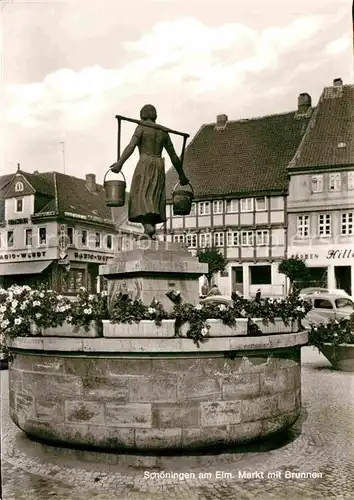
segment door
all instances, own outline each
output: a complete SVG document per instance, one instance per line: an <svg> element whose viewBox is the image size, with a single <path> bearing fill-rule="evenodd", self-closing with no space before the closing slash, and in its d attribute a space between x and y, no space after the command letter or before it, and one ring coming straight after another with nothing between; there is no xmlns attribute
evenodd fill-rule
<svg viewBox="0 0 354 500"><path fill-rule="evenodd" d="M238 266L236 267L232 267L232 292L237 292L243 295L244 291L243 280L243 268L242 266Z"/></svg>
<svg viewBox="0 0 354 500"><path fill-rule="evenodd" d="M352 295L351 284L351 266L335 266L335 272L336 288L344 290L351 296Z"/></svg>

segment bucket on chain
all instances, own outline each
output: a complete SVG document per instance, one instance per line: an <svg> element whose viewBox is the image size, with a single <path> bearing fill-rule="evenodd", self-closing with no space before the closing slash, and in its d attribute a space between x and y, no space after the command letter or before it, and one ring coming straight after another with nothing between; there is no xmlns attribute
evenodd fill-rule
<svg viewBox="0 0 354 500"><path fill-rule="evenodd" d="M191 184L188 184L190 190L185 189L186 186L182 186L178 183L174 186L172 194L173 206L173 211L174 215L179 215L181 216L190 214L192 203L194 196L194 192ZM179 185L180 189L177 189Z"/></svg>
<svg viewBox="0 0 354 500"><path fill-rule="evenodd" d="M106 205L110 207L121 207L125 205L126 182L125 177L122 171L120 172L123 176L123 180L106 180L107 175L111 170L110 168L106 173L104 177L104 181L103 183L105 191L106 199Z"/></svg>

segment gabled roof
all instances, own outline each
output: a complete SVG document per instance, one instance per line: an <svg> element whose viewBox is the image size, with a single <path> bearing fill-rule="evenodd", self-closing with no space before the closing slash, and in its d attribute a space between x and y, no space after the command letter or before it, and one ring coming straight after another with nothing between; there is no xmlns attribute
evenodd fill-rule
<svg viewBox="0 0 354 500"><path fill-rule="evenodd" d="M217 130L215 123L203 125L186 150L184 165L185 171L194 189L195 198L232 195L245 196L253 193L272 192L283 192L287 190L287 167L297 150L308 125L310 113L299 115L294 111L286 113L271 115L262 117L228 122L224 129ZM177 175L172 167L167 173L166 183L167 197L170 200L173 187L177 181Z"/></svg>
<svg viewBox="0 0 354 500"><path fill-rule="evenodd" d="M331 87L327 87L324 89L305 135L297 153L288 168L293 170L322 167L354 165L354 85L339 85Z"/></svg>

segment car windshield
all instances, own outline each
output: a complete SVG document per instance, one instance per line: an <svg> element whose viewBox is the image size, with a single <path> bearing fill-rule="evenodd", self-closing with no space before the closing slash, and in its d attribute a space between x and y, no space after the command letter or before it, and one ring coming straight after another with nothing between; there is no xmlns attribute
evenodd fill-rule
<svg viewBox="0 0 354 500"><path fill-rule="evenodd" d="M352 301L350 299L344 298L338 298L340 299L336 299L335 304L336 304L336 308L339 309L345 308L354 309L354 305Z"/></svg>

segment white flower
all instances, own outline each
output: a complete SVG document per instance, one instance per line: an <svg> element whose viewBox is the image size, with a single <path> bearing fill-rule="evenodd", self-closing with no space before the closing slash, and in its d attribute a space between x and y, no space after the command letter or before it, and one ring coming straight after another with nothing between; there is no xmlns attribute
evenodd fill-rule
<svg viewBox="0 0 354 500"><path fill-rule="evenodd" d="M86 288L82 286L82 287L79 288L79 291L86 291Z"/></svg>
<svg viewBox="0 0 354 500"><path fill-rule="evenodd" d="M88 315L92 313L92 309L90 308L85 308L83 312Z"/></svg>
<svg viewBox="0 0 354 500"><path fill-rule="evenodd" d="M245 317L247 314L245 310L246 309L243 309L240 311L240 315L243 317Z"/></svg>
<svg viewBox="0 0 354 500"><path fill-rule="evenodd" d="M3 329L7 328L7 327L9 324L9 320L5 319L1 324L1 326Z"/></svg>
<svg viewBox="0 0 354 500"><path fill-rule="evenodd" d="M150 314L154 314L156 311L156 309L151 307L148 308L148 313Z"/></svg>
<svg viewBox="0 0 354 500"><path fill-rule="evenodd" d="M63 296L62 295L58 295L57 298L58 302L59 301L63 299Z"/></svg>
<svg viewBox="0 0 354 500"><path fill-rule="evenodd" d="M18 301L17 300L13 300L12 303L12 308L16 309L15 308L17 307L18 303Z"/></svg>
<svg viewBox="0 0 354 500"><path fill-rule="evenodd" d="M70 323L72 320L72 316L68 316L67 319L68 322Z"/></svg>
<svg viewBox="0 0 354 500"><path fill-rule="evenodd" d="M332 335L335 337L338 337L338 334L336 332Z"/></svg>
<svg viewBox="0 0 354 500"><path fill-rule="evenodd" d="M21 304L20 308L22 311L26 309L27 305L28 304L22 303L24 304Z"/></svg>
<svg viewBox="0 0 354 500"><path fill-rule="evenodd" d="M91 294L88 296L88 300L92 301L94 298L94 296L95 295Z"/></svg>
<svg viewBox="0 0 354 500"><path fill-rule="evenodd" d="M44 294L42 291L40 294L39 292L39 297L42 298L44 298Z"/></svg>
<svg viewBox="0 0 354 500"><path fill-rule="evenodd" d="M203 327L201 330L201 334L202 336L206 336L208 333L209 329L207 327Z"/></svg>
<svg viewBox="0 0 354 500"><path fill-rule="evenodd" d="M7 309L6 306L0 306L0 313L4 313L6 310Z"/></svg>
<svg viewBox="0 0 354 500"><path fill-rule="evenodd" d="M107 296L108 294L108 292L106 291L102 291L101 294L101 296Z"/></svg>
<svg viewBox="0 0 354 500"><path fill-rule="evenodd" d="M201 304L197 304L195 307L196 310L201 310L202 309L202 305Z"/></svg>
<svg viewBox="0 0 354 500"><path fill-rule="evenodd" d="M16 318L14 321L15 325L20 325L22 322L22 318Z"/></svg>
<svg viewBox="0 0 354 500"><path fill-rule="evenodd" d="M43 315L41 313L36 313L36 318L38 319Z"/></svg>
<svg viewBox="0 0 354 500"><path fill-rule="evenodd" d="M39 301L34 301L33 304L34 307L40 306L41 304L41 302Z"/></svg>
<svg viewBox="0 0 354 500"><path fill-rule="evenodd" d="M226 306L224 304L220 304L219 307L220 311L222 311L226 310Z"/></svg>

